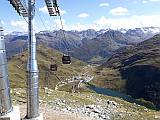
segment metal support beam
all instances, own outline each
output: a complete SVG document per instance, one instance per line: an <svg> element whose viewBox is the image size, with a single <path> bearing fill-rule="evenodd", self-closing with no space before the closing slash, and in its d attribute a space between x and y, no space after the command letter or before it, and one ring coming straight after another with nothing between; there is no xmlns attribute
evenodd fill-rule
<svg viewBox="0 0 160 120"><path fill-rule="evenodd" d="M4 28L0 27L0 116L3 116L12 111L12 105L10 91L10 87L8 77L7 63L6 54L5 46L4 37L3 29Z"/></svg>
<svg viewBox="0 0 160 120"><path fill-rule="evenodd" d="M39 116L39 97L38 76L38 67L36 57L36 41L35 34L33 28L33 21L35 9L35 0L28 0L28 41L29 39L28 48L28 56L27 73L27 114L26 118L29 119L35 118Z"/></svg>
<svg viewBox="0 0 160 120"><path fill-rule="evenodd" d="M25 1L22 2L22 0L8 0L13 7L14 7L18 14L23 16L24 17L28 17L28 9L26 5L25 6Z"/></svg>
<svg viewBox="0 0 160 120"><path fill-rule="evenodd" d="M58 7L57 0L45 0L46 5L50 16L59 16L60 14L59 8Z"/></svg>

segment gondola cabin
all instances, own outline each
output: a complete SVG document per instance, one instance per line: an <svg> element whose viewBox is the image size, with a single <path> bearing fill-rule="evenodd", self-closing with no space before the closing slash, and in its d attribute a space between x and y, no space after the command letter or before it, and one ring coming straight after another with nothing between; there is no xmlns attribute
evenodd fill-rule
<svg viewBox="0 0 160 120"><path fill-rule="evenodd" d="M58 64L51 64L50 67L50 71L57 71L58 66L56 65Z"/></svg>
<svg viewBox="0 0 160 120"><path fill-rule="evenodd" d="M65 64L71 64L71 57L68 55L63 55L62 59L62 63Z"/></svg>

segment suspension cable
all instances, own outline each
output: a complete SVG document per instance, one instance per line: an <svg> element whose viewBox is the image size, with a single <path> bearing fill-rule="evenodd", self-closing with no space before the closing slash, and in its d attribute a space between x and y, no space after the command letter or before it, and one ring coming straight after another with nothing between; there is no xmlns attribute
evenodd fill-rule
<svg viewBox="0 0 160 120"><path fill-rule="evenodd" d="M37 11L38 16L40 19L40 20L42 23L45 29L47 30L47 28L43 20L38 11L36 7L35 6L36 13Z"/></svg>
<svg viewBox="0 0 160 120"><path fill-rule="evenodd" d="M0 27L3 27L3 24L1 18L0 21Z"/></svg>
<svg viewBox="0 0 160 120"><path fill-rule="evenodd" d="M59 9L58 8L59 13L60 23L61 23L61 27L63 34L64 38L63 42L65 45L66 51L67 49L67 55L69 51L69 45L67 41L64 29L64 27L61 14Z"/></svg>
<svg viewBox="0 0 160 120"><path fill-rule="evenodd" d="M64 25L63 24L61 15L59 14L61 26L63 28L61 28L63 33L64 39L66 41L67 41L64 29ZM69 48L66 46L66 50L67 49ZM66 42L63 42L66 44L67 45Z"/></svg>
<svg viewBox="0 0 160 120"><path fill-rule="evenodd" d="M62 41L63 41L65 49L66 49L67 55L69 51L69 43L67 41L66 37L63 23L61 14L60 13L59 11L59 17L62 31L63 37ZM47 28L43 20L36 7L35 8L35 9L41 22L42 23L44 28L47 30ZM23 19L27 22L28 24L28 22L24 16ZM56 31L56 35L57 37L57 32L59 31ZM36 31L34 28L33 31ZM46 41L47 43L48 46L48 41ZM24 1L24 3L25 3L25 2Z"/></svg>

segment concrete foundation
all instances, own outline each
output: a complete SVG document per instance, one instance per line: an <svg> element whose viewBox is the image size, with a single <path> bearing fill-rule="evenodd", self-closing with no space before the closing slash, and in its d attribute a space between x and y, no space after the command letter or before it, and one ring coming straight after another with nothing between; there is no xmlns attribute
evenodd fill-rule
<svg viewBox="0 0 160 120"><path fill-rule="evenodd" d="M9 113L3 116L0 116L0 120L20 120L20 115L19 106L13 106L13 110Z"/></svg>
<svg viewBox="0 0 160 120"><path fill-rule="evenodd" d="M40 113L39 117L34 118L30 119L24 118L21 120L43 120L43 115L44 114Z"/></svg>

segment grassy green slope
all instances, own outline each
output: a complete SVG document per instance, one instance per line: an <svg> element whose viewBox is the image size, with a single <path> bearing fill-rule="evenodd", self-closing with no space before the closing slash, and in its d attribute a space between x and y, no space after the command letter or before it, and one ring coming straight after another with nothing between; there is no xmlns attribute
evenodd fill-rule
<svg viewBox="0 0 160 120"><path fill-rule="evenodd" d="M50 71L49 68L51 63L55 63L55 61L58 65L58 71L56 72L57 76L59 76L63 81L66 78L71 76L80 74L82 72L82 68L86 65L85 63L73 58L72 60L72 64L68 65L63 65L61 61L62 53L56 50L47 48L43 46L38 46L37 49L37 57L39 70L39 74L40 80L39 78L40 84L40 86L43 86L44 84L45 75L46 71ZM28 57L27 51L25 52L14 56L8 61L9 73L9 78L11 82L11 87L14 88L22 87L22 88L26 86L26 73L27 55ZM53 88L56 84L58 81L58 80L54 75L53 73L49 75L49 87ZM54 61L51 59L52 57L54 60Z"/></svg>

